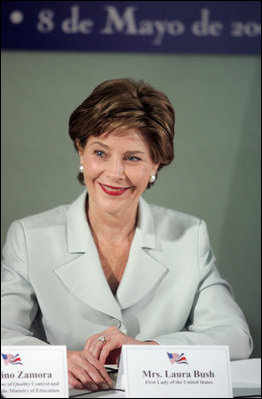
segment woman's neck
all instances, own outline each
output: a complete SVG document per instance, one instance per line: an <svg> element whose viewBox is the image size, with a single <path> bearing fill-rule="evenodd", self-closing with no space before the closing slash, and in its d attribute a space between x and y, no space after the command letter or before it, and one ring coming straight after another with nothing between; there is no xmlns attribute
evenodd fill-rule
<svg viewBox="0 0 262 399"><path fill-rule="evenodd" d="M132 241L134 234L136 226L137 220L137 211L138 207L134 206L132 209L126 210L122 213L118 214L114 214L103 212L94 205L96 204L88 203L87 199L86 212L88 221L93 235L96 240L100 241L104 241L118 243L120 244L127 241Z"/></svg>

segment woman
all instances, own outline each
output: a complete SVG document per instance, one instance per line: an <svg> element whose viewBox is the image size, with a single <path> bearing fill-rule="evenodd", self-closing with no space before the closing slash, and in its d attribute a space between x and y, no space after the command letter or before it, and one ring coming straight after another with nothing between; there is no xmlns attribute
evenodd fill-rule
<svg viewBox="0 0 262 399"><path fill-rule="evenodd" d="M129 79L108 80L99 85L91 94L70 116L69 134L79 155L80 165L79 180L87 188L74 203L14 222L10 227L4 251L2 289L3 344L58 344L67 346L69 384L75 388L86 388L91 390L106 389L112 387L112 382L104 367L104 363L117 362L122 344L213 345L229 345L231 359L247 358L252 350L252 341L244 315L234 300L230 287L220 276L215 265L215 259L210 246L205 222L195 217L172 210L150 205L140 195L154 183L159 170L173 161L174 109L166 96L147 84Z"/></svg>

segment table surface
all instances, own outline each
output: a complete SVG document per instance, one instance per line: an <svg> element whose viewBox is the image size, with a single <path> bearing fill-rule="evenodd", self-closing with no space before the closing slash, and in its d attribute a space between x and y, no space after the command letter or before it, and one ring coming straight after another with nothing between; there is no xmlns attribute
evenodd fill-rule
<svg viewBox="0 0 262 399"><path fill-rule="evenodd" d="M233 397L261 397L261 358L256 358L254 359L250 359L235 361L230 362L231 370L231 376L233 391ZM80 398L125 398L125 392L121 391L116 391L112 390L106 391L92 392L84 390L77 390L70 388L69 391L69 397Z"/></svg>

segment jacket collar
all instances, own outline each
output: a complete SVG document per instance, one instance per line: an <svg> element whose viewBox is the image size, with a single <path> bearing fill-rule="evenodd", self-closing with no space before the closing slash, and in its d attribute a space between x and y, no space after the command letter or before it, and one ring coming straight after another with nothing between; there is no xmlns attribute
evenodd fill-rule
<svg viewBox="0 0 262 399"><path fill-rule="evenodd" d="M85 207L85 202L87 193L85 190L80 196L69 208L67 215L67 234L68 248L73 257L71 261L56 268L55 273L67 288L70 291L81 301L103 313L107 314L122 320L121 309L129 307L140 300L151 291L154 286L160 281L167 271L160 243L156 237L153 217L151 213L149 205L141 198L139 202L139 208L138 223L130 250L128 262L123 276L117 291L116 296L113 295L107 282L101 266L98 253L86 218Z"/></svg>
<svg viewBox="0 0 262 399"><path fill-rule="evenodd" d="M88 222L87 223L85 208L86 198L88 194L86 190L69 206L69 209L67 215L67 240L69 253L83 253L87 251L93 239ZM153 217L149 206L145 200L140 196L138 211L138 220L136 230L136 239L137 243L141 248L156 249L161 249L161 245L155 234L155 229Z"/></svg>

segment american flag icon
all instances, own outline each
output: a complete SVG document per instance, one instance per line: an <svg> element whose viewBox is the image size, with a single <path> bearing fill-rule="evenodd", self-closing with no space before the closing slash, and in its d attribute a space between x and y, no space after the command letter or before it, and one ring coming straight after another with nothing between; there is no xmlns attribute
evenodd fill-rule
<svg viewBox="0 0 262 399"><path fill-rule="evenodd" d="M21 365L23 364L21 359L19 355L20 354L16 354L15 356L12 354L5 354L1 353L5 365L12 364L21 364Z"/></svg>
<svg viewBox="0 0 262 399"><path fill-rule="evenodd" d="M175 353L171 353L167 352L167 354L169 358L171 364L177 363L180 364L188 364L187 360L184 354L185 353L179 354Z"/></svg>

